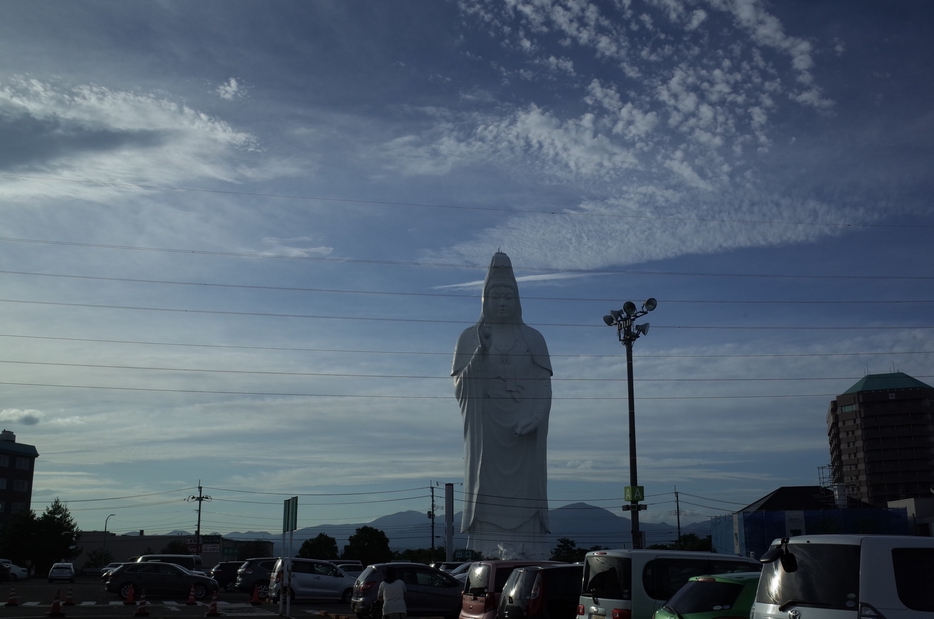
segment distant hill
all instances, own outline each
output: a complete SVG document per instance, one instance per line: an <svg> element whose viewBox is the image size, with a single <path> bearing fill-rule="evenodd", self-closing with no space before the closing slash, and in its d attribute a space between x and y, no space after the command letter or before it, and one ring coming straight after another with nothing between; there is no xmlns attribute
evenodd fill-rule
<svg viewBox="0 0 934 619"><path fill-rule="evenodd" d="M576 503L549 510L551 531L549 546L554 548L559 538L568 538L574 541L578 548L591 548L595 546L618 548L629 544L631 523L628 518L617 515L606 509L583 503ZM391 549L397 551L431 547L431 525L424 512L403 511L378 518L369 523L330 525L326 524L303 528L293 532L293 555L305 540L324 533L336 539L339 550L348 543L348 539L359 527L369 526L383 531L389 539ZM640 529L645 532L647 544L671 543L677 538L677 525L665 523L650 523L640 521ZM274 542L275 554L282 554L281 542L283 536L263 531L247 531L222 534L228 539L249 540L266 540ZM693 533L703 538L710 533L710 521L681 526L681 534ZM461 513L454 515L454 548L466 547L466 535L459 533ZM445 533L443 516L435 519L435 547L444 546Z"/></svg>

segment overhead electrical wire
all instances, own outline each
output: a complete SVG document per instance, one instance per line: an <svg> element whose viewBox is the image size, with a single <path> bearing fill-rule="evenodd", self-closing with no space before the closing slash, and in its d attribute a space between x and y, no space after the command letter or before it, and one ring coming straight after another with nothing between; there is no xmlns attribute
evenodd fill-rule
<svg viewBox="0 0 934 619"><path fill-rule="evenodd" d="M0 298L0 303L53 306L58 307L125 310L191 314L196 315L215 315L325 320L348 321L365 321L422 324L453 324L462 325L470 322L465 320L412 318L401 318L368 315L360 316L301 314L223 310L212 310L99 304L9 299ZM659 324L653 329L699 330L808 330L812 331L891 330L934 329L934 325L793 325L671 325ZM536 326L547 327L590 328L607 329L605 324L595 323L551 323L537 322Z"/></svg>
<svg viewBox="0 0 934 619"><path fill-rule="evenodd" d="M186 347L217 349L254 350L288 352L312 352L319 353L413 355L442 355L449 358L453 354L449 351L412 351L390 350L334 349L303 347L262 346L177 342L65 337L0 333L0 338L13 338L71 342L151 346ZM640 354L640 358L652 359L709 358L760 358L841 357L887 355L909 355L934 354L934 350L922 351L887 351L800 353L760 353L738 354L654 354L650 353ZM625 354L594 354L588 353L569 354L551 353L550 357L582 358L604 358L619 359L624 358Z"/></svg>
<svg viewBox="0 0 934 619"><path fill-rule="evenodd" d="M534 209L512 207L508 208L472 205L458 205L334 197L297 194L285 194L197 188L77 179L20 174L0 173L2 177L24 180L39 180L46 182L67 183L151 192L192 193L265 198L296 201L323 202L398 207L490 212L506 214L527 214L563 216L686 222L746 224L751 225L783 225L817 227L858 228L921 228L934 227L922 224L894 224L777 220L751 220L723 218L705 218L694 216L655 216L642 213L581 211Z"/></svg>

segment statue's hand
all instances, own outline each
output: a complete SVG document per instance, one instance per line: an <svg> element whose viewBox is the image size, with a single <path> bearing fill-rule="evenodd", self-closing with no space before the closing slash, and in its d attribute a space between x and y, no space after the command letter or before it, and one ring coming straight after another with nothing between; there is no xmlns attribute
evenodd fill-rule
<svg viewBox="0 0 934 619"><path fill-rule="evenodd" d="M478 336L480 349L481 353L485 354L490 350L492 339L492 328L482 322L478 326Z"/></svg>
<svg viewBox="0 0 934 619"><path fill-rule="evenodd" d="M538 418L534 417L529 417L516 425L513 431L513 436L521 436L530 433L536 429L538 424Z"/></svg>

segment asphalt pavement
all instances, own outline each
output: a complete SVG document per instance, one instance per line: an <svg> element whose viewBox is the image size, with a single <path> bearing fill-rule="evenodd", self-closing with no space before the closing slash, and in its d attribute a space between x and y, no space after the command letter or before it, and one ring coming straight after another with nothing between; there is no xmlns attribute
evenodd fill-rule
<svg viewBox="0 0 934 619"><path fill-rule="evenodd" d="M85 619L99 618L140 617L155 619L184 619L196 617L262 617L273 619L280 616L278 604L266 601L254 605L248 593L219 591L216 601L207 596L193 605L187 604L187 597L174 598L147 598L144 608L138 604L127 605L121 598L104 590L102 582L95 576L79 576L74 583L49 583L43 578L32 578L0 584L0 619L33 619L39 617L73 617ZM349 605L340 601L323 600L307 602L292 602L288 616L298 619L349 619L352 615Z"/></svg>

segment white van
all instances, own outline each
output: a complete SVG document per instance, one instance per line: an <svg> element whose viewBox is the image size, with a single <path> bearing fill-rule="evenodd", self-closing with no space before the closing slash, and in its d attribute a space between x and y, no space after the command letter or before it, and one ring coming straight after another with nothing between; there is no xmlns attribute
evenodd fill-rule
<svg viewBox="0 0 934 619"><path fill-rule="evenodd" d="M585 554L582 588L577 615L583 619L650 619L689 578L701 575L756 571L762 570L757 561L743 557L704 552L659 550L618 550L591 551Z"/></svg>
<svg viewBox="0 0 934 619"><path fill-rule="evenodd" d="M813 535L778 539L760 559L764 567L750 617L756 619L934 619L934 538L906 536L868 535Z"/></svg>

